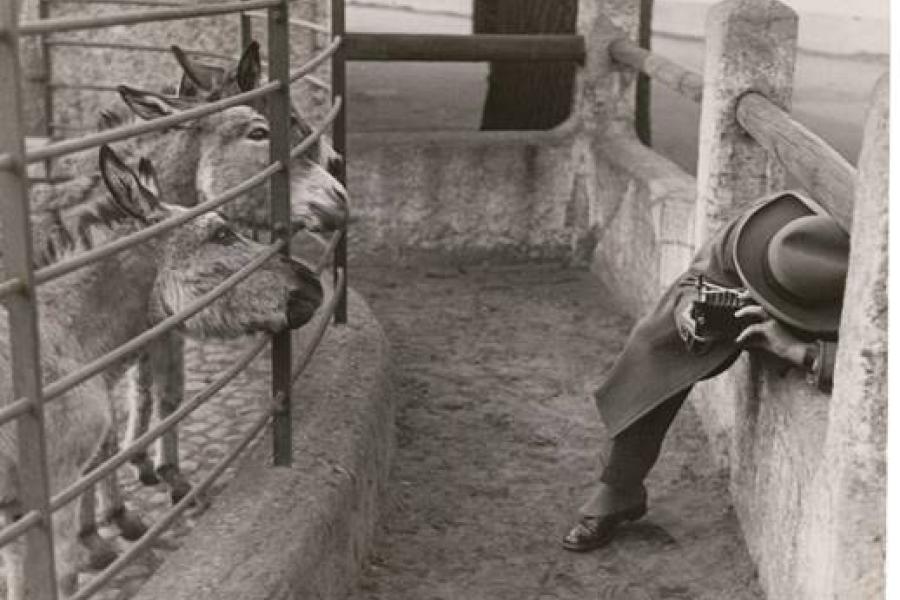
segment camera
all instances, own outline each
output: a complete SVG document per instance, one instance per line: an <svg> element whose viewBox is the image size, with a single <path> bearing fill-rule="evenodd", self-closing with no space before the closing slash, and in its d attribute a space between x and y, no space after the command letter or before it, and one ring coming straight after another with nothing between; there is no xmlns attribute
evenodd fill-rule
<svg viewBox="0 0 900 600"><path fill-rule="evenodd" d="M746 327L755 321L751 318L736 318L733 313L740 308L754 303L746 294L745 290L741 288L729 288L706 282L701 275L696 281L697 298L692 305L690 314L695 323L695 334L700 337L723 337L729 339L733 339Z"/></svg>

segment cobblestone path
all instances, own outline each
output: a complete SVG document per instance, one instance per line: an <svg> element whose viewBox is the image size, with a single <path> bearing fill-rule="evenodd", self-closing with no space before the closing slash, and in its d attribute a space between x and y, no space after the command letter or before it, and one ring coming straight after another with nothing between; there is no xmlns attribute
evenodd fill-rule
<svg viewBox="0 0 900 600"><path fill-rule="evenodd" d="M598 474L599 452L605 437L590 394L623 344L631 323L607 307L604 290L586 273L552 266L468 268L355 268L351 284L368 299L390 338L400 374L397 452L375 547L353 600L548 600L552 599L667 600L759 600L763 598L729 501L726 481L710 462L697 419L690 406L681 412L667 440L664 455L648 482L651 509L645 519L624 527L612 545L586 555L563 551L559 543Z"/></svg>
<svg viewBox="0 0 900 600"><path fill-rule="evenodd" d="M193 482L200 481L224 456L230 447L240 439L260 413L262 401L269 396L269 352L264 350L250 365L221 391L186 418L181 425L179 439L183 473ZM106 589L94 597L104 600L125 600L135 594L169 552L177 548L182 538L190 532L202 515L189 514L176 520L173 528L163 534L148 552L120 573ZM186 399L201 390L219 373L230 365L252 340L246 339L224 342L186 342ZM163 486L147 487L140 485L129 466L119 471L129 507L138 510L149 526L172 506ZM210 489L208 496L212 502L233 475L233 468L229 468ZM116 537L115 543L124 550L130 543ZM111 538L116 531L100 530L103 535ZM91 575L87 575L80 579L83 584Z"/></svg>

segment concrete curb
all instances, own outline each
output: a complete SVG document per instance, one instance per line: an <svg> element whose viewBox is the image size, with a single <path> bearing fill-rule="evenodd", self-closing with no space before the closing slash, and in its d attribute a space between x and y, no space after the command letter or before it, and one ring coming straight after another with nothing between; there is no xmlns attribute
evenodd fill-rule
<svg viewBox="0 0 900 600"><path fill-rule="evenodd" d="M289 468L271 467L271 439L267 434L242 462L236 475L179 550L172 554L135 597L140 600L225 600L341 598L347 593L366 553L376 524L378 504L388 473L394 438L394 399L391 393L388 345L382 329L361 297L351 291L349 298L349 325L329 330L308 371L294 387L294 464ZM310 327L297 332L297 348L304 348Z"/></svg>

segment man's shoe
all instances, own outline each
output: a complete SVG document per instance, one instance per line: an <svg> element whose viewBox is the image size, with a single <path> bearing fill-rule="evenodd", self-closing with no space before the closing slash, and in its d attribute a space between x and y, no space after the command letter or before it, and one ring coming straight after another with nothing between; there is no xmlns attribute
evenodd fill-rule
<svg viewBox="0 0 900 600"><path fill-rule="evenodd" d="M618 525L625 522L638 520L646 514L648 504L644 501L637 505L605 515L593 516L583 516L579 522L563 539L562 544L565 549L577 552L587 552L604 546L611 540Z"/></svg>

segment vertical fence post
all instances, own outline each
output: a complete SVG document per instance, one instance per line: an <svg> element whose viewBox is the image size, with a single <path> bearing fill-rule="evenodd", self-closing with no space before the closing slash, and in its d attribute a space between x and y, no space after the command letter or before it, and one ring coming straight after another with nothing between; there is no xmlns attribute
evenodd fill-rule
<svg viewBox="0 0 900 600"><path fill-rule="evenodd" d="M240 13L240 47L237 54L241 55L253 38L252 20L250 16L244 13Z"/></svg>
<svg viewBox="0 0 900 600"><path fill-rule="evenodd" d="M48 139L54 139L58 137L55 121L54 100L54 89L52 85L53 74L51 48L47 41L48 34L41 34L40 39L40 48L42 68L41 75L43 82L43 95L45 126L46 135ZM38 0L38 13L39 19L50 19L50 6L48 0ZM46 159L44 163L44 174L48 179L52 176L53 166L53 159Z"/></svg>
<svg viewBox="0 0 900 600"><path fill-rule="evenodd" d="M727 0L712 7L708 14L706 26L706 58L700 129L697 183L698 188L695 242L698 246L748 202L784 184L784 171L765 150L744 132L736 120L735 109L738 96L750 90L760 92L784 109L789 111L797 36L797 15L789 7L775 0Z"/></svg>
<svg viewBox="0 0 900 600"><path fill-rule="evenodd" d="M57 594L49 502L49 490L44 430L36 299L32 278L32 247L25 171L21 108L16 2L0 2L0 81L5 82L0 87L0 152L8 152L14 157L14 165L7 170L0 170L0 197L2 201L2 249L6 275L20 278L25 284L24 290L7 298L4 303L8 314L14 398L30 398L33 408L17 420L17 432L21 499L25 510L39 510L44 516L43 522L25 533L26 552L24 562L27 597L56 600Z"/></svg>
<svg viewBox="0 0 900 600"><path fill-rule="evenodd" d="M268 73L270 81L280 81L281 88L271 95L270 126L270 152L272 161L280 161L284 168L270 179L270 218L273 242L280 239L289 241L291 236L290 185L290 65L289 10L288 0L283 0L278 7L270 8L268 14ZM287 330L274 335L272 342L272 391L275 408L273 423L273 461L275 465L284 466L290 465L292 456L291 431L291 332ZM290 256L289 242L283 250L285 255Z"/></svg>
<svg viewBox="0 0 900 600"><path fill-rule="evenodd" d="M346 44L344 41L332 57L332 101L340 97L342 106L333 124L332 136L335 149L343 158L340 165L337 177L342 185L347 186L346 169L347 160L346 127L347 95L346 90ZM337 273L339 269L344 271L343 283L339 289L335 289L334 293L339 294L339 299L335 309L335 323L344 325L347 321L347 255L348 233L345 228L344 234L335 248L334 267L334 279L337 284ZM345 0L332 0L331 7L331 26L332 38L338 36L345 39Z"/></svg>

